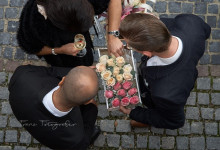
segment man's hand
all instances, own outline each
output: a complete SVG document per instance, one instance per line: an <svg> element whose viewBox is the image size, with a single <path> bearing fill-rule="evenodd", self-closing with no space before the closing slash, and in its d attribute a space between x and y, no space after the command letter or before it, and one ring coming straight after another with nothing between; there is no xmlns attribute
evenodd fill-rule
<svg viewBox="0 0 220 150"><path fill-rule="evenodd" d="M108 35L108 51L110 55L111 53L115 56L118 57L123 55L124 54L123 51L123 44L119 38L115 37L112 35Z"/></svg>
<svg viewBox="0 0 220 150"><path fill-rule="evenodd" d="M124 106L120 105L120 111L128 115L130 114L131 110L130 108L125 108Z"/></svg>
<svg viewBox="0 0 220 150"><path fill-rule="evenodd" d="M61 47L61 49L63 54L69 55L76 56L76 54L81 50L79 50L74 47L74 43L69 43L64 45Z"/></svg>

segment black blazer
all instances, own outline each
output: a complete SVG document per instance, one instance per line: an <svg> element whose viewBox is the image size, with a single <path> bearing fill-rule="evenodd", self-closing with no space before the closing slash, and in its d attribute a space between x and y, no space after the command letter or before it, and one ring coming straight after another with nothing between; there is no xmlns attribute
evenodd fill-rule
<svg viewBox="0 0 220 150"><path fill-rule="evenodd" d="M185 15L181 14L183 15L179 15L173 19L161 18L161 21L163 21L171 33L173 35L178 37L182 40L183 44L183 50L181 55L178 60L171 64L166 66L151 66L147 67L146 64L148 59L146 56L142 57L142 63L140 67L141 72L140 81L141 92L144 97L142 97L142 102L149 108L138 107L131 111L130 118L143 123L149 124L158 128L163 128L174 129L182 127L184 124L185 119L184 112L184 106L189 95L194 86L198 73L196 66L199 60L202 56L205 50L205 40L209 37L211 30L210 26L207 24L200 18L194 15ZM145 82L148 83L148 86L145 85Z"/></svg>
<svg viewBox="0 0 220 150"><path fill-rule="evenodd" d="M33 66L27 65L29 66L21 66L17 68L10 81L9 86L10 96L9 94L9 99L13 112L16 117L30 134L35 138L41 143L53 149L85 149L88 147L93 130L97 115L97 108L94 104L84 105L79 107L75 107L66 115L62 117L57 117L51 114L45 107L42 102L43 99L46 94L55 87L57 86L62 77L68 73L70 69L68 68L63 68L55 67L49 68L43 67Z"/></svg>

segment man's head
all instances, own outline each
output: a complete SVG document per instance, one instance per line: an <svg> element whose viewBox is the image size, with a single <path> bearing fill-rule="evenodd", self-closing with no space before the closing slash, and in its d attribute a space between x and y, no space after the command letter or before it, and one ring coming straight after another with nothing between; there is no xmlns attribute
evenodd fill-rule
<svg viewBox="0 0 220 150"><path fill-rule="evenodd" d="M93 23L94 10L92 6L88 1L89 0L36 0L37 4L41 5L45 8L46 14L49 20L57 27L63 30L68 30L74 32L84 32L89 30Z"/></svg>
<svg viewBox="0 0 220 150"><path fill-rule="evenodd" d="M119 30L121 35L123 36L128 44L129 45L136 50L141 51L157 52L158 53L163 52L167 50L169 46L171 38L171 35L165 25L156 17L152 15L148 14L134 13L136 14L131 14L125 17L125 19L121 22Z"/></svg>
<svg viewBox="0 0 220 150"><path fill-rule="evenodd" d="M76 67L71 70L67 75L59 84L60 86L60 90L62 94L66 104L70 106L74 106L83 104L94 98L98 91L98 79L96 74L95 71L88 67L80 66L81 67Z"/></svg>

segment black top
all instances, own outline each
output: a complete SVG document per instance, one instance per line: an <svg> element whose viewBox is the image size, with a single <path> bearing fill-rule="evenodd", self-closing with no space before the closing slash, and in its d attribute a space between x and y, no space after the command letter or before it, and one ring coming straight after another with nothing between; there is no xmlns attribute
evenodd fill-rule
<svg viewBox="0 0 220 150"><path fill-rule="evenodd" d="M173 19L160 18L165 24L168 28L172 35L179 37L183 43L183 50L181 55L178 60L173 63L169 65L163 66L146 66L147 60L146 56L142 57L142 64L140 65L140 69L142 74L140 77L140 81L141 93L146 96L142 98L142 102L149 108L138 107L131 111L130 115L131 119L147 124L152 125L158 128L163 128L174 129L182 127L184 124L185 119L184 112L184 107L196 80L198 75L198 70L197 72L196 66L199 60L202 56L205 50L205 40L209 37L211 30L210 26L205 23L202 19L194 15L179 15ZM145 80L148 84L148 87L144 85Z"/></svg>
<svg viewBox="0 0 220 150"><path fill-rule="evenodd" d="M65 44L74 42L74 36L79 33L74 33L67 31L62 30L56 27L51 23L49 19L45 20L43 16L38 12L37 5L35 0L28 0L23 9L20 19L20 23L17 35L18 44L24 51L31 54L35 54L41 51L44 46L48 46L52 48L56 47L60 47ZM93 57L92 50L93 47L90 35L88 30L88 32L82 33L85 37L86 41L87 54L83 57L76 57L68 55L62 54L56 55L45 55L43 56L47 62L53 66L66 67L73 67L83 65L88 66L92 65L93 61ZM97 0L90 0L93 5L96 13L101 13L105 9L107 9L108 1L110 0L103 0L101 1Z"/></svg>
<svg viewBox="0 0 220 150"><path fill-rule="evenodd" d="M53 149L72 149L76 150L85 149L89 146L90 140L92 134L98 111L96 106L92 104L75 107L66 115L62 117L57 117L50 113L45 107L42 102L45 95L55 87L57 86L62 77L68 73L70 69L68 68L62 68L54 67L50 68L33 66L27 65L29 66L21 66L17 68L10 81L9 86L10 96L9 94L9 99L13 112L16 117L30 134L35 138L41 143Z"/></svg>

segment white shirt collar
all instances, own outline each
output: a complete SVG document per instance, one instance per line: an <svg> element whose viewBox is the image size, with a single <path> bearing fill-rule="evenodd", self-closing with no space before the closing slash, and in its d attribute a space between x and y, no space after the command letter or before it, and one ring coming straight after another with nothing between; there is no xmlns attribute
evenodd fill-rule
<svg viewBox="0 0 220 150"><path fill-rule="evenodd" d="M52 97L54 91L55 91L60 87L58 86L57 86L44 96L43 101L43 103L47 110L55 116L60 117L61 117L68 114L72 109L66 112L61 111L57 109L54 105Z"/></svg>

